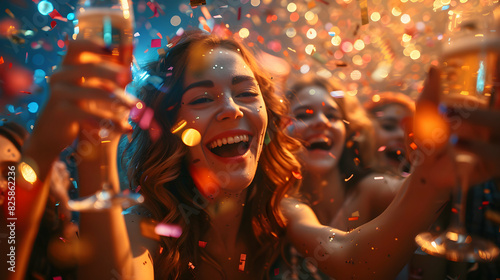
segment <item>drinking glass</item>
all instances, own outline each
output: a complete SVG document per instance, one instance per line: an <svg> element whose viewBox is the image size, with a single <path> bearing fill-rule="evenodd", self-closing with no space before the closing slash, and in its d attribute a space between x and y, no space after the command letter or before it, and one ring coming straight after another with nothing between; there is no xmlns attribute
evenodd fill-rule
<svg viewBox="0 0 500 280"><path fill-rule="evenodd" d="M109 55L86 55L87 62L92 62L97 63L101 61L105 62L107 61L117 63L126 66L130 66L133 58L133 41L134 23L133 8L130 0L80 0L78 4L76 17L79 23L75 28L76 40L89 40L103 44L109 51ZM113 125L111 122L103 121L98 132L100 153L100 170L102 189L93 195L88 197L68 201L69 208L74 211L89 211L109 208L114 205L128 206L140 202L142 198L139 194L132 194L118 193L114 191L110 183L109 176L109 168L111 160L117 160L109 158L108 153L111 148L109 139L110 129ZM102 83L99 78L91 78L85 81L88 85ZM88 135L80 133L79 141L87 140L93 142ZM99 105L89 100L89 105L99 110ZM116 94L124 94L122 89L116 89ZM83 52L80 56L82 61Z"/></svg>
<svg viewBox="0 0 500 280"><path fill-rule="evenodd" d="M498 75L496 67L500 52L500 36L498 29L498 10L491 7L478 7L464 6L448 12L448 17L446 31L443 37L442 60L442 93L440 97L442 103L447 110L452 142L460 136L472 133L483 140L488 140L489 136L488 130L475 127L471 129L463 120L469 116L471 111L479 109L492 109L496 96L494 80ZM444 257L452 261L476 262L481 261L492 261L499 253L499 248L492 242L477 236L470 236L465 227L466 194L469 188L469 180L476 158L474 154L454 146L451 151L455 160L456 186L452 199L452 210L450 223L445 232L435 235L429 232L420 233L416 238L416 242L428 254Z"/></svg>

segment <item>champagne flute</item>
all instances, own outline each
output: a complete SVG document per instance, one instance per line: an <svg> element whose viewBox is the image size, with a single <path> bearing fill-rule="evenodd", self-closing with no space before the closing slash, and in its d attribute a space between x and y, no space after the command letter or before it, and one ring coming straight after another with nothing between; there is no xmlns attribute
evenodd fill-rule
<svg viewBox="0 0 500 280"><path fill-rule="evenodd" d="M127 66L131 66L133 51L133 41L134 21L132 4L130 0L80 0L77 9L78 24L75 30L76 40L89 40L103 44L110 51L110 55L99 55L87 54L85 59L89 62L112 62ZM74 211L89 211L107 209L114 205L121 205L125 207L142 201L142 197L138 194L126 194L115 191L110 182L109 176L111 160L117 160L110 157L112 147L109 138L113 124L109 121L103 121L98 132L100 156L100 177L102 189L93 195L68 201L69 208ZM84 81L89 86L96 85L105 82L98 78L90 78ZM88 133L80 133L79 140L93 142ZM95 102L89 100L89 106L96 110L100 106ZM122 89L116 89L116 94L124 94ZM82 61L84 52L79 57Z"/></svg>
<svg viewBox="0 0 500 280"><path fill-rule="evenodd" d="M447 29L444 37L442 57L442 81L443 89L440 97L448 112L450 131L456 135L451 136L452 141L461 135L473 134L484 140L488 140L490 134L487 130L475 127L471 128L462 120L468 117L471 111L479 109L492 109L496 95L494 87L495 78L498 74L496 67L500 52L500 36L498 28L498 9L465 6L448 12L449 19ZM457 183L452 199L452 210L450 223L445 232L435 235L429 232L420 233L416 238L417 244L428 254L444 257L452 261L463 261L467 262L490 261L497 257L500 251L498 247L492 242L477 236L470 236L465 227L466 194L469 188L469 179L476 159L475 155L455 146L451 151L455 160Z"/></svg>

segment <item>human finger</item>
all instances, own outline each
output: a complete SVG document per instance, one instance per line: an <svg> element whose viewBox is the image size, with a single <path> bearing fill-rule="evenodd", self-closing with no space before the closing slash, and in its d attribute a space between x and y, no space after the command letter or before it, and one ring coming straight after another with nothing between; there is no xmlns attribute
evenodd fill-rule
<svg viewBox="0 0 500 280"><path fill-rule="evenodd" d="M424 143L427 145L431 145L433 151L439 151L446 145L449 135L449 127L446 121L439 113L438 107L439 101L439 95L441 91L440 78L440 73L439 69L431 66L421 94L416 102L416 108L413 127L414 139L417 145Z"/></svg>
<svg viewBox="0 0 500 280"><path fill-rule="evenodd" d="M63 65L72 64L79 64L81 61L81 53L92 53L96 55L112 55L112 50L105 45L103 40L82 40L72 40L67 43L67 52L63 60Z"/></svg>
<svg viewBox="0 0 500 280"><path fill-rule="evenodd" d="M76 87L72 85L60 83L62 84L55 84L52 88L53 97L48 102L58 103L62 101L67 102L80 102L97 101L106 105L113 105L110 107L105 107L111 110L118 107L115 106L123 106L129 109L133 107L138 101L136 98L126 93L120 89L115 89L114 91L110 91L98 88L88 87Z"/></svg>
<svg viewBox="0 0 500 280"><path fill-rule="evenodd" d="M117 85L117 87L125 87L131 80L131 76L130 69L117 64L109 63L103 63L99 64L93 63L85 63L87 64L73 65L66 65L52 75L49 82L52 84L64 82L64 83L83 84L85 79L98 78Z"/></svg>

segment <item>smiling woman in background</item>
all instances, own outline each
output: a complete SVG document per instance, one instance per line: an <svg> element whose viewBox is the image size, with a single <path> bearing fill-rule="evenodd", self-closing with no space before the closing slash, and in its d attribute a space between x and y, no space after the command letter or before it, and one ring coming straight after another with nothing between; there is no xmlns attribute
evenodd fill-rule
<svg viewBox="0 0 500 280"><path fill-rule="evenodd" d="M411 124L415 109L414 101L409 97L401 93L391 92L378 93L378 98L365 102L363 105L373 120L376 132L376 143L378 168L399 176L402 175L407 176L410 171L410 163L408 157L407 149L405 143L405 127Z"/></svg>

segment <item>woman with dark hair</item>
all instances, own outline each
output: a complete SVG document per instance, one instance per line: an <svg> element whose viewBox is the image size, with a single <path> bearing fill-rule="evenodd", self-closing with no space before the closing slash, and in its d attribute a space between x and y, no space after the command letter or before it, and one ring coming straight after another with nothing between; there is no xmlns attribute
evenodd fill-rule
<svg viewBox="0 0 500 280"><path fill-rule="evenodd" d="M300 252L317 260L320 269L334 277L388 277L400 269L414 249L413 237L430 224L437 211L448 197L450 181L427 171L446 160L427 153L414 177L406 179L401 191L385 214L352 232L346 232L322 225L308 206L294 199L295 189L301 178L299 164L292 153L301 145L281 131L286 125L287 109L274 93L272 83L258 68L253 57L239 42L197 32L180 36L158 61L149 65L151 82L139 92L144 103L138 103L110 93L115 88L123 87L128 81L128 67L107 63L71 64L79 61L79 51L85 50L104 55L108 51L97 44L86 42L72 42L60 71L51 77L52 93L24 156L37 166L38 177L43 181L48 173L44 166L82 130L89 138L98 133L101 119L111 119L115 125L108 141L108 158L115 158L120 133L128 130L126 120L116 113L135 108L133 118L141 118L138 125L144 128L151 124L147 132L135 129L130 147L129 167L131 183L135 190L144 195L144 203L131 209L123 216L119 205L97 213L81 212L80 239L84 241L92 257L80 265L79 274L82 279L102 278L145 279L263 279L269 272L271 263L278 253L278 243L288 237ZM92 194L100 189L99 144L86 154L79 165L80 195ZM158 238L147 229L144 219L156 219L167 227L180 226L183 234ZM110 81L90 88L81 82L82 72L86 77L97 77ZM114 190L118 189L116 164L109 165L109 180ZM40 154L35 153L49 141L54 142ZM57 133L51 128L55 123L59 129ZM154 112L155 120L151 122L151 112Z"/></svg>

